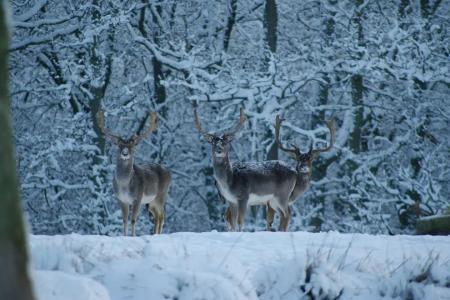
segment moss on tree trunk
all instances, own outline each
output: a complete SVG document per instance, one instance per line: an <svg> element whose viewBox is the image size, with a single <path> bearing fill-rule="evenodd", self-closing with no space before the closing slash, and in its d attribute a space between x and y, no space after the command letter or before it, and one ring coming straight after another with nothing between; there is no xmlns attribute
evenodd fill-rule
<svg viewBox="0 0 450 300"><path fill-rule="evenodd" d="M443 216L438 216L423 218L418 220L416 226L416 233L419 234L443 235L450 235L450 215L441 215Z"/></svg>

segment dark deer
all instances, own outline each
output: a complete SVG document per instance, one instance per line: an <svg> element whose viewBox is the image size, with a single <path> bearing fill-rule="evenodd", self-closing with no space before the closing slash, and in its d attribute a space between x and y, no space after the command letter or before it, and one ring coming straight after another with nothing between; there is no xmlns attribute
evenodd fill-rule
<svg viewBox="0 0 450 300"><path fill-rule="evenodd" d="M281 150L289 154L297 163L295 170L296 170L296 181L295 186L289 198L289 203L292 203L306 191L309 186L311 179L312 166L313 160L319 156L323 152L329 151L333 147L335 140L335 132L336 132L334 120L327 121L327 126L330 133L330 142L328 146L322 149L313 149L313 145L311 142L309 151L305 153L301 153L300 149L295 145L290 148L284 147L279 137L282 120L278 114L276 117L275 134L276 143ZM290 219L291 211L289 208L287 213L288 214L282 217L280 226L287 229ZM268 227L271 227L273 220L275 211L268 205L267 220L268 218Z"/></svg>
<svg viewBox="0 0 450 300"><path fill-rule="evenodd" d="M135 225L139 210L142 204L146 204L149 211L153 216L154 220L154 234L160 234L163 226L165 214L164 208L166 196L171 180L171 175L168 169L155 163L139 165L134 164L134 149L136 145L152 133L157 128L157 116L155 112L150 113L151 125L139 135L135 134L130 138L125 139L108 131L105 127L104 113L100 110L97 115L97 119L99 127L103 134L114 144L119 147L119 152L117 156L116 170L113 182L113 188L122 211L123 223L123 234L127 236L129 207L131 205L132 209L131 214L132 236L136 236Z"/></svg>

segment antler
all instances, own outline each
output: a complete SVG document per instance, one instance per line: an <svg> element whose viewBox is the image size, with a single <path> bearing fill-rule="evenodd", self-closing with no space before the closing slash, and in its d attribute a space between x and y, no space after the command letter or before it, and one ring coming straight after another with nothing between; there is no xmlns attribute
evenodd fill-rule
<svg viewBox="0 0 450 300"><path fill-rule="evenodd" d="M224 135L232 136L236 134L243 126L245 122L247 119L246 115L245 115L243 107L241 107L240 110L240 115L239 122L235 127L234 129Z"/></svg>
<svg viewBox="0 0 450 300"><path fill-rule="evenodd" d="M105 127L105 122L104 113L102 109L99 109L99 110L96 115L98 125L102 133L111 140L114 144L118 145L120 140L120 137L108 131Z"/></svg>
<svg viewBox="0 0 450 300"><path fill-rule="evenodd" d="M207 141L211 141L214 136L215 138L215 135L208 133L202 129L200 121L197 112L196 108L194 108L194 120L196 129L202 134ZM230 131L229 132L224 134L224 136L228 136L231 137L237 133L243 126L247 118L244 112L244 110L241 106L240 111L240 116L239 123Z"/></svg>
<svg viewBox="0 0 450 300"><path fill-rule="evenodd" d="M335 137L336 131L334 119L332 119L327 121L327 126L330 132L330 142L328 146L322 149L317 149L313 150L311 144L310 153L315 156L316 156L322 152L325 152L330 150L333 146L335 141Z"/></svg>
<svg viewBox="0 0 450 300"><path fill-rule="evenodd" d="M294 148L293 149L289 149L283 146L281 141L279 137L281 124L283 120L283 118L282 120L278 114L276 117L275 132L275 136L276 142L278 146L280 149L281 150L290 154L294 156L294 158L299 158L301 153L298 147L294 146L293 145Z"/></svg>
<svg viewBox="0 0 450 300"><path fill-rule="evenodd" d="M207 141L212 139L211 138L215 135L208 133L202 129L201 125L197 112L196 108L194 108L194 120L196 129L202 134Z"/></svg>
<svg viewBox="0 0 450 300"><path fill-rule="evenodd" d="M157 113L155 112L151 112L150 114L151 124L149 128L141 133L141 134L134 138L134 144L136 145L151 134L156 128L157 126Z"/></svg>

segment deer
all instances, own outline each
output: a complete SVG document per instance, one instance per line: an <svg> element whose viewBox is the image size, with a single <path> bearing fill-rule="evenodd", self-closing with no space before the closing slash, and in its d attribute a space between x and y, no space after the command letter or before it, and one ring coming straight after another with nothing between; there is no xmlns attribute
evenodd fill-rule
<svg viewBox="0 0 450 300"><path fill-rule="evenodd" d="M134 151L136 146L156 129L157 125L157 116L156 112L149 113L150 126L140 134L134 134L129 138L123 138L116 134L111 133L105 126L104 112L100 109L96 116L98 125L101 132L110 141L119 148L116 160L116 168L113 180L113 189L122 212L123 226L123 234L125 237L128 233L128 222L129 208L131 204L131 216L132 236L136 236L136 221L141 205L145 204L149 213L149 217L153 216L154 222L154 234L160 234L164 225L165 212L164 208L167 194L171 181L171 172L164 166L154 163L150 163L138 165L134 163Z"/></svg>
<svg viewBox="0 0 450 300"><path fill-rule="evenodd" d="M259 205L266 205L270 207L275 211L279 211L281 216L280 229L286 231L287 229L285 217L288 215L289 208L288 207L290 198L294 190L298 176L295 170L284 162L278 161L246 162L231 162L229 158L230 145L235 135L243 126L247 118L244 113L243 108L241 106L239 122L233 129L221 135L209 133L203 130L196 109L194 109L194 120L196 129L201 133L205 141L211 144L212 148L212 157L214 176L219 192L229 205L225 212L224 217L228 231L235 231L237 225L239 231L243 230L245 213L248 206Z"/></svg>
<svg viewBox="0 0 450 300"><path fill-rule="evenodd" d="M329 131L330 137L330 142L325 148L319 149L313 149L313 142L310 143L309 151L302 153L298 147L293 144L291 149L283 145L280 139L280 129L283 119L277 114L275 122L275 141L280 150L288 154L296 161L296 165L295 169L296 173L296 182L293 190L290 196L289 201L290 204L297 200L308 188L311 182L312 170L312 163L320 154L331 150L335 142L335 137L336 131L335 124L333 119L327 121L326 125ZM271 206L267 206L267 212L268 228L270 228L274 218L275 211ZM283 226L288 226L292 212L288 206L287 214L282 217Z"/></svg>

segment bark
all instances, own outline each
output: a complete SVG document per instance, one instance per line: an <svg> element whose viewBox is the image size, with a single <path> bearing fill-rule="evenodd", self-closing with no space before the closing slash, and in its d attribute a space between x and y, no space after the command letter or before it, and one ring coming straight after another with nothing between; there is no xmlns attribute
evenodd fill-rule
<svg viewBox="0 0 450 300"><path fill-rule="evenodd" d="M163 65L154 55L152 58L152 62L154 89L153 94L155 98L155 102L162 108L161 114L165 117L167 117L167 109L160 104L166 103L167 95L166 89L162 82L165 78L165 74L163 69ZM147 5L141 9L138 27L143 37L149 38L149 35L147 31L145 26L146 18L146 11ZM157 45L161 44L160 43L162 28L160 28L157 20L157 16L152 12L152 16L153 28L159 28L152 33L153 42ZM162 7L161 4L150 4L155 5L155 9L157 14L161 15L162 11ZM143 4L148 4L148 0L143 0Z"/></svg>
<svg viewBox="0 0 450 300"><path fill-rule="evenodd" d="M276 0L266 0L265 10L264 15L264 24L266 32L266 38L269 49L272 53L275 53L277 48L277 28L278 18Z"/></svg>
<svg viewBox="0 0 450 300"><path fill-rule="evenodd" d="M429 17L430 13L430 9L429 0L420 0L420 8L422 17L425 18L425 19Z"/></svg>
<svg viewBox="0 0 450 300"><path fill-rule="evenodd" d="M103 100L105 96L110 80L112 72L112 54L108 55L105 61L98 57L96 49L97 47L97 38L96 36L89 52L92 56L88 59L95 71L96 76L103 76L103 84L99 86L93 86L89 85L85 87L89 89L93 97L89 102L89 107L93 124L93 128L97 135L96 142L97 145L100 150L100 156L95 157L94 162L96 164L101 164L102 160L101 156L105 153L105 145L106 143L105 138L99 127L96 116L99 110L101 109ZM98 9L94 9L92 13L92 22L97 25L100 25L101 17L101 13ZM110 30L108 38L112 46L114 42L114 30ZM99 6L98 1L93 1L94 8Z"/></svg>
<svg viewBox="0 0 450 300"><path fill-rule="evenodd" d="M276 0L266 0L265 8L264 13L264 17L265 39L269 50L272 54L276 53L277 45L277 28L278 18ZM274 140L268 152L267 157L268 160L278 160L278 147ZM274 139L270 131L269 133L270 137ZM268 56L266 59L269 60Z"/></svg>
<svg viewBox="0 0 450 300"><path fill-rule="evenodd" d="M228 52L229 45L231 37L232 31L236 21L237 1L238 0L230 0L229 13L229 14L225 31L224 38L223 46L224 48L224 52Z"/></svg>
<svg viewBox="0 0 450 300"><path fill-rule="evenodd" d="M319 232L321 231L321 227L324 221L326 197L322 195L315 197L314 202L321 206L317 215L311 218L310 226L314 226L314 231ZM323 34L326 47L331 47L332 39L335 29L335 22L334 18L335 12L330 11L329 16L325 18L324 29ZM326 105L329 103L330 81L330 74L325 72L323 78L326 83L320 84L319 91L319 105ZM320 180L327 176L328 166L336 159L326 160L317 160L314 165L314 169L313 173L314 179ZM324 110L319 113L318 118L314 120L314 124L311 125L313 129L316 123L322 123L326 119L325 110ZM328 1L330 5L335 5L337 1L332 0Z"/></svg>
<svg viewBox="0 0 450 300"><path fill-rule="evenodd" d="M362 75L354 74L351 79L352 104L354 108L354 127L350 137L350 147L355 154L360 153L362 149L361 144L362 131L363 121L363 90L364 88L363 83L363 79Z"/></svg>
<svg viewBox="0 0 450 300"><path fill-rule="evenodd" d="M0 189L1 193L0 212L0 299L8 299L23 300L34 299L30 280L27 273L28 259L26 243L26 238L22 216L22 211L19 194L14 154L14 149L12 141L12 134L10 118L10 105L8 85L8 63L7 59L8 47L8 32L5 20L5 13L4 8L5 4L1 4L0 7L0 167Z"/></svg>
<svg viewBox="0 0 450 300"><path fill-rule="evenodd" d="M354 74L351 79L352 106L354 107L354 127L350 137L350 147L355 154L360 153L362 149L361 144L363 121L363 112L364 114L363 103L364 102L363 95L364 87L363 80L363 76L360 74ZM357 32L357 42L358 46L363 47L365 46L364 40L364 36L362 23L362 19L363 15L361 6L363 5L364 1L362 0L356 0L356 15L354 21L356 26Z"/></svg>
<svg viewBox="0 0 450 300"><path fill-rule="evenodd" d="M410 0L400 0L399 9L398 13L401 18L404 18L409 13L410 9L408 9L410 5Z"/></svg>
<svg viewBox="0 0 450 300"><path fill-rule="evenodd" d="M107 203L102 195L103 195L105 187L103 183L107 182L107 171L104 166L104 156L106 149L106 142L105 137L102 133L96 118L97 114L101 108L111 79L112 71L112 54L108 54L105 59L97 55L98 42L97 41L98 37L94 37L94 41L89 52L90 54L89 61L94 70L95 77L99 77L103 79L103 84L99 85L92 85L88 84L84 87L89 90L93 98L88 101L89 105L90 117L92 121L93 127L96 134L95 142L100 152L93 158L93 165L96 166L99 171L96 179L93 175L90 179L95 187L96 203L101 203L102 208L98 215L104 220L103 223L106 223L106 219L110 216ZM97 25L99 25L102 17L100 10L94 9L92 13L92 22ZM111 50L109 53L113 53L112 45L114 44L115 32L112 28L108 34L108 39L110 43ZM98 0L93 2L95 8L99 5ZM97 233L102 234L102 232Z"/></svg>
<svg viewBox="0 0 450 300"><path fill-rule="evenodd" d="M419 234L443 235L450 235L450 215L443 215L441 216L436 216L424 218L418 220L416 226L416 233Z"/></svg>
<svg viewBox="0 0 450 300"><path fill-rule="evenodd" d="M153 70L154 82L154 92L156 99L156 103L160 105L166 102L166 98L167 96L165 87L162 83L165 77L162 64L155 56L152 59ZM158 45L160 44L160 33L162 29L160 29L153 34L155 44ZM161 15L162 9L161 5L156 5L156 10L159 15ZM155 26L157 26L157 17L152 13L152 19ZM163 116L167 117L165 112Z"/></svg>

